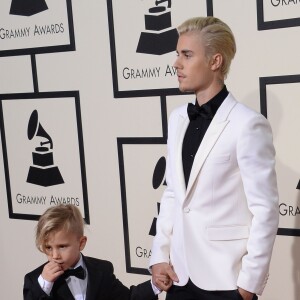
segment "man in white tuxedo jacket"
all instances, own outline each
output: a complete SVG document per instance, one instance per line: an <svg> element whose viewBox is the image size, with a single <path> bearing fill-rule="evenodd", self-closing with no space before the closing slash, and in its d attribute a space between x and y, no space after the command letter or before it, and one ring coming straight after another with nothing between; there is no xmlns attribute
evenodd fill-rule
<svg viewBox="0 0 300 300"><path fill-rule="evenodd" d="M224 82L236 50L234 37L229 27L219 19L212 17L187 19L178 29L179 37L177 48L177 57L174 66L177 70L179 89L184 92L194 92L196 96L196 105L191 103L175 109L170 116L168 134L168 150L166 174L167 186L161 201L160 211L157 221L157 230L153 242L150 268L154 284L164 291L171 287L166 295L166 300L209 300L240 299L246 300L257 299L257 295L261 295L266 284L272 251L279 221L277 185L275 169L275 153L270 125L264 116L239 103L227 89ZM162 275L169 275L170 281L162 280Z"/></svg>

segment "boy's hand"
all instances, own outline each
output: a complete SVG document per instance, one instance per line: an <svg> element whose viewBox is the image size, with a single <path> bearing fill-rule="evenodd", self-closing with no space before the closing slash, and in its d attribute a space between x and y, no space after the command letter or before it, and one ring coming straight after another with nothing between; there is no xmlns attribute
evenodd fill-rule
<svg viewBox="0 0 300 300"><path fill-rule="evenodd" d="M64 273L63 269L62 269L61 265L53 261L49 261L44 267L41 276L42 274L43 279L49 282L54 282L58 277Z"/></svg>

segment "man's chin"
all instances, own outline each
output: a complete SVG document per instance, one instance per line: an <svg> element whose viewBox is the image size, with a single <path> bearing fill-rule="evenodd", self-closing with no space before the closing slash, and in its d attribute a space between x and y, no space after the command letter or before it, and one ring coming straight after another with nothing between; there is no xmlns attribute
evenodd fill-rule
<svg viewBox="0 0 300 300"><path fill-rule="evenodd" d="M192 91L192 90L182 86L179 86L179 90L183 93L191 93L195 91Z"/></svg>
<svg viewBox="0 0 300 300"><path fill-rule="evenodd" d="M184 87L180 86L179 85L179 89L181 92L185 92L186 89Z"/></svg>

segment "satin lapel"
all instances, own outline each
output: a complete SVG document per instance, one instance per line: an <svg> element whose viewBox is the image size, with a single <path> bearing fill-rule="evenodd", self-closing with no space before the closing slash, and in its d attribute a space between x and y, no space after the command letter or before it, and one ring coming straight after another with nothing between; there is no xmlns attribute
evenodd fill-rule
<svg viewBox="0 0 300 300"><path fill-rule="evenodd" d="M88 274L88 280L86 296L86 300L93 300L98 299L99 295L99 294L98 290L102 287L100 285L99 287L99 282L101 282L101 274L102 274L101 270L99 270L95 264L91 263L89 259L85 257L83 257L87 268Z"/></svg>
<svg viewBox="0 0 300 300"><path fill-rule="evenodd" d="M178 131L177 138L175 142L175 147L176 147L175 151L176 155L175 157L176 165L176 174L178 174L178 181L179 183L178 188L178 192L183 196L178 198L180 199L184 199L184 197L186 190L184 175L183 171L182 158L182 149L183 141L186 131L187 128L189 124L189 118L186 116L181 116L178 120Z"/></svg>
<svg viewBox="0 0 300 300"><path fill-rule="evenodd" d="M215 124L211 123L210 126L205 135L195 157L190 176L186 193L187 196L189 193L200 171L203 164L209 153L215 144L220 135L225 127L227 125L229 121L226 121L221 123Z"/></svg>
<svg viewBox="0 0 300 300"><path fill-rule="evenodd" d="M210 152L216 143L218 139L229 122L228 117L229 114L237 102L230 93L229 96L225 99L223 103L220 107L212 121L204 137L196 154L192 168L186 192L186 197L187 197L193 186L202 167L202 166Z"/></svg>

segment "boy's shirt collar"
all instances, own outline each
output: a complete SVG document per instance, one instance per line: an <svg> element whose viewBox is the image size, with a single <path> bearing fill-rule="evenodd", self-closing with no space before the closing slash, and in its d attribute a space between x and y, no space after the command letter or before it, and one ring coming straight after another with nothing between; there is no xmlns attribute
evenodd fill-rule
<svg viewBox="0 0 300 300"><path fill-rule="evenodd" d="M74 269L80 266L81 266L85 269L86 269L83 259L82 255L80 252L80 257L78 261L74 267L73 266Z"/></svg>

